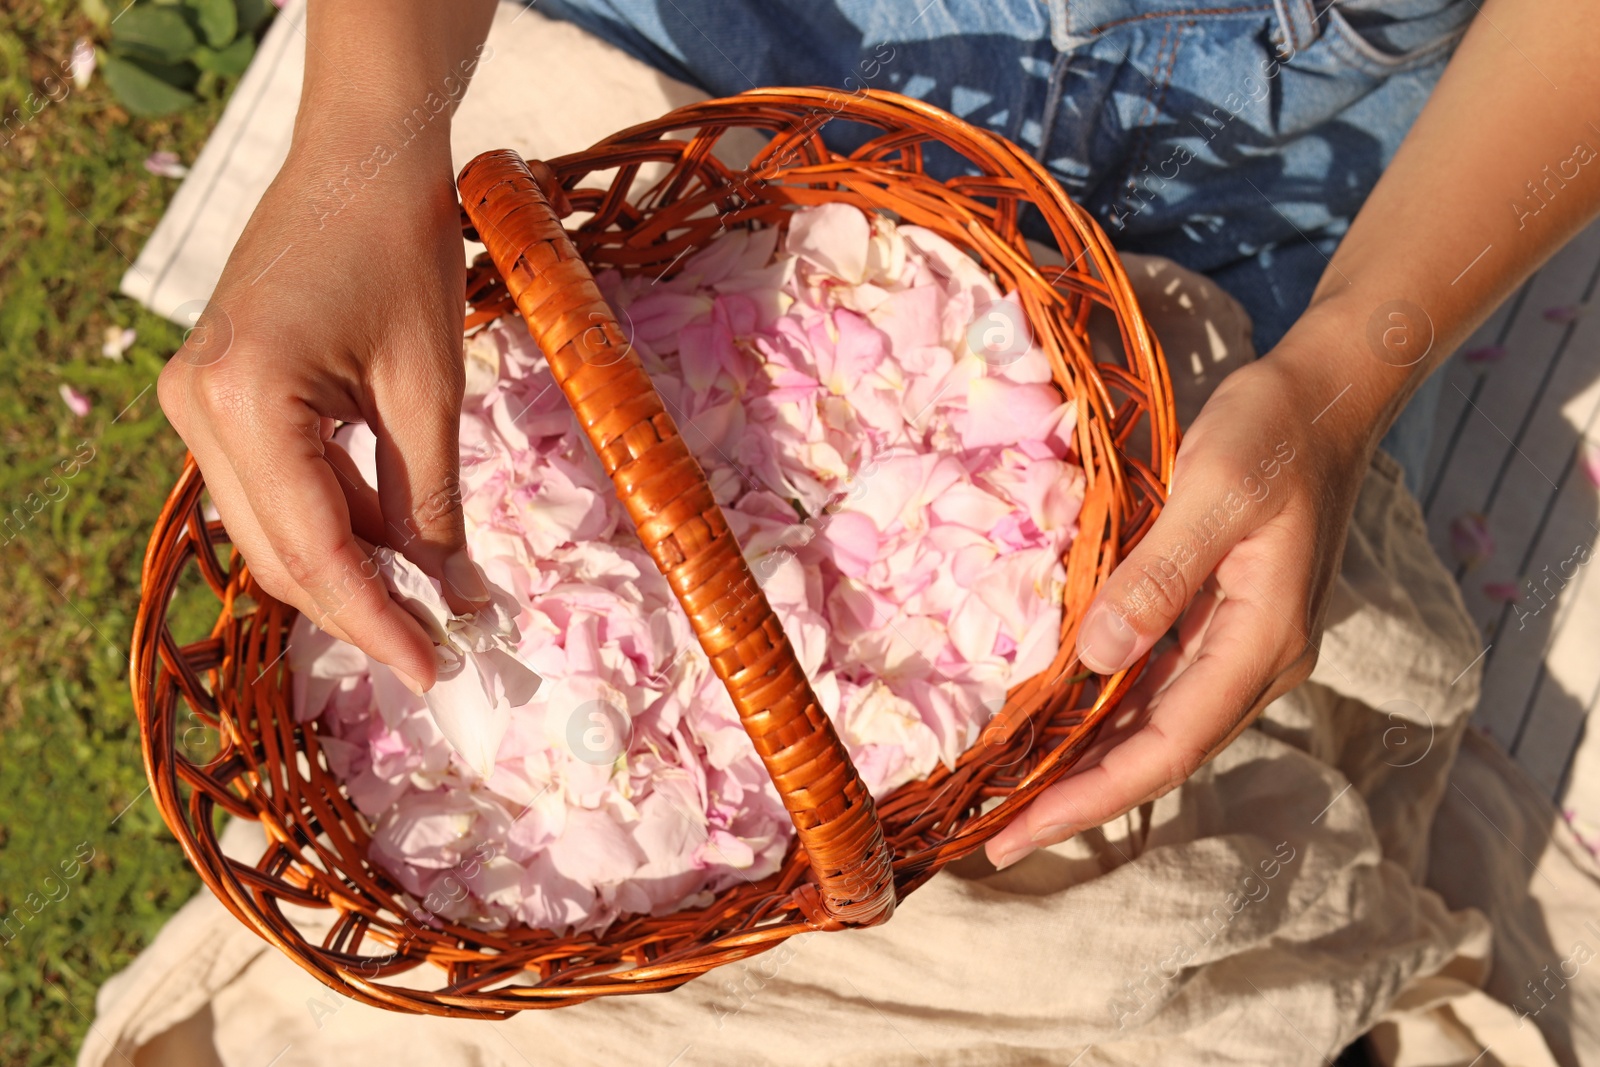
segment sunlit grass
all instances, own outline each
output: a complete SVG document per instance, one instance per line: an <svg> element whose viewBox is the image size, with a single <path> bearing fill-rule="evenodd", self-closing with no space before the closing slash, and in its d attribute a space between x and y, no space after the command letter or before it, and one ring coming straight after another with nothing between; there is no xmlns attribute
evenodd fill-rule
<svg viewBox="0 0 1600 1067"><path fill-rule="evenodd" d="M199 886L147 795L127 679L127 654L144 543L182 458L182 446L161 415L152 387L164 359L182 338L179 330L116 293L120 277L147 238L179 183L147 173L141 163L152 150L166 149L191 163L221 110L216 101L167 120L132 120L111 98L102 80L47 98L45 78L58 76L76 38L95 32L75 4L57 0L10 0L0 8L0 116L10 116L0 142L0 513L14 516L0 536L0 751L0 925L0 993L0 1064L69 1064L87 1028L99 983L126 963ZM105 328L134 326L139 339L119 362L100 354ZM64 383L83 393L94 405L86 418L73 415L58 393Z"/></svg>

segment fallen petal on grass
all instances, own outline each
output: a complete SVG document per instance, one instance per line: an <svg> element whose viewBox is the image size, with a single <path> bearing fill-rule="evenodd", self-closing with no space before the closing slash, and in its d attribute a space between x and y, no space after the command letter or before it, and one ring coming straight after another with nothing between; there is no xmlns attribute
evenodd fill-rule
<svg viewBox="0 0 1600 1067"><path fill-rule="evenodd" d="M69 61L72 80L76 88L81 89L87 87L97 66L97 60L93 43L86 37L79 37L74 44Z"/></svg>
<svg viewBox="0 0 1600 1067"><path fill-rule="evenodd" d="M188 167L184 165L174 153L167 151L157 151L150 154L144 161L143 166L149 172L156 175L169 178L184 178L189 172Z"/></svg>
<svg viewBox="0 0 1600 1067"><path fill-rule="evenodd" d="M68 384L64 383L59 386L60 396L69 409L78 417L84 417L88 415L91 409L91 404L88 398Z"/></svg>
<svg viewBox="0 0 1600 1067"><path fill-rule="evenodd" d="M101 354L106 358L120 361L127 350L132 346L137 336L136 330L131 327L120 327L112 326L105 329Z"/></svg>

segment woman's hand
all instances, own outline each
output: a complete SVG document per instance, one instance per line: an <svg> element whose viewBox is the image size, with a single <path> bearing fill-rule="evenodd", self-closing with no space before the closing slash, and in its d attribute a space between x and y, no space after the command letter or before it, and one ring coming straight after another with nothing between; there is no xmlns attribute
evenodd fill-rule
<svg viewBox="0 0 1600 1067"><path fill-rule="evenodd" d="M1106 675L1122 669L1142 657L1177 622L1177 640L1154 657L1086 758L987 844L989 859L1000 867L1124 813L1177 787L1239 734L1272 700L1305 679L1313 669L1328 594L1339 565L1346 530L1370 453L1369 435L1336 416L1338 386L1281 349L1227 377L1201 411L1179 449L1170 499L1152 528L1110 578L1086 613L1077 648L1084 665Z"/></svg>
<svg viewBox="0 0 1600 1067"><path fill-rule="evenodd" d="M289 156L246 227L196 330L163 371L157 388L163 409L196 458L226 528L262 588L391 667L419 693L436 680L432 641L413 617L389 596L367 549L387 543L444 583L451 606L463 611L488 595L467 554L459 495L458 425L463 389L464 256L449 141L450 116L481 56L493 4L434 5L425 0L330 0L309 9L306 84ZM377 436L377 488L367 485L346 453L329 439L336 421L365 421Z"/></svg>
<svg viewBox="0 0 1600 1067"><path fill-rule="evenodd" d="M164 370L158 386L162 407L196 458L227 529L263 589L394 668L419 689L433 683L433 644L413 618L389 597L358 540L389 544L454 587L460 601L484 597L466 553L458 487L457 431L462 393L463 251L449 158L431 145L413 146L369 180L329 185L372 149L335 131L299 139L236 246L200 326ZM335 420L366 422L377 434L379 483L375 494L339 447L328 440Z"/></svg>
<svg viewBox="0 0 1600 1067"><path fill-rule="evenodd" d="M1580 165L1549 202L1528 203L1528 188L1560 161L1594 160L1594 129L1570 104L1600 94L1592 24L1600 13L1600 0L1579 0L1557 8L1531 0L1487 0L1415 124L1337 248L1305 314L1268 357L1229 376L1200 413L1181 448L1169 502L1147 536L1114 573L1085 618L1078 649L1085 664L1106 672L1136 661L1182 613L1176 647L1158 654L1123 706L1124 713L1072 774L1049 789L986 846L992 862L1003 865L1172 790L1248 725L1267 703L1309 675L1345 532L1371 451L1416 388L1527 275L1600 212L1600 168Z"/></svg>

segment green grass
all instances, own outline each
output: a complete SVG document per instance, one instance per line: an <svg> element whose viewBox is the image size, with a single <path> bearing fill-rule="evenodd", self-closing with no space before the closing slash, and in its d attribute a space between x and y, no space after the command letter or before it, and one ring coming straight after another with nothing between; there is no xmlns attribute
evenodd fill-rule
<svg viewBox="0 0 1600 1067"><path fill-rule="evenodd" d="M0 929L0 1065L70 1063L87 1029L99 985L134 956L199 885L155 809L145 785L127 678L127 655L144 543L181 460L183 447L160 413L153 386L162 362L181 341L181 331L116 293L120 277L147 238L179 183L147 173L141 163L151 151L165 148L191 164L222 108L215 100L167 120L135 120L115 104L99 77L18 125L14 115L59 72L79 35L95 36L93 25L67 0L8 0L0 9L0 116L14 116L0 144L0 515L42 506L0 553L0 920L22 908L27 923ZM101 356L102 335L108 325L134 326L139 339L119 363ZM87 417L73 416L57 391L64 382L83 392L94 404ZM50 480L88 450L94 455L69 477Z"/></svg>

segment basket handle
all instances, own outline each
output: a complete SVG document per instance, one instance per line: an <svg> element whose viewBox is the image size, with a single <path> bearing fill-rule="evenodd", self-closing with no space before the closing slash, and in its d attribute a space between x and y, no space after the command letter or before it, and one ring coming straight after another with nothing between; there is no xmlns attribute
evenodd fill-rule
<svg viewBox="0 0 1600 1067"><path fill-rule="evenodd" d="M546 166L503 149L479 155L462 170L457 183L467 216L486 248L638 530L641 540L674 591L790 814L818 887L798 898L803 909L822 925L868 925L888 919L896 902L891 859L874 803L819 702L759 584L751 572L706 479L549 201L564 206L564 197Z"/></svg>

